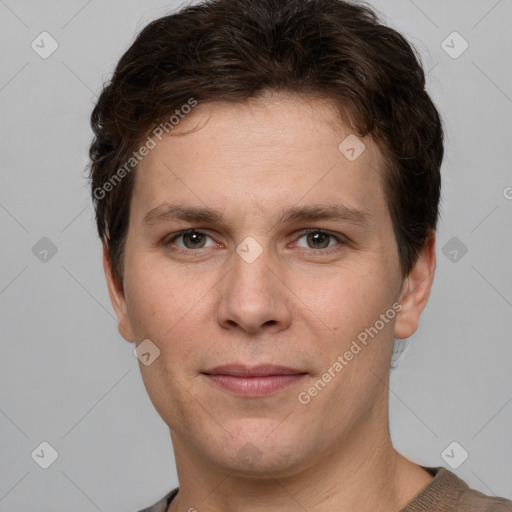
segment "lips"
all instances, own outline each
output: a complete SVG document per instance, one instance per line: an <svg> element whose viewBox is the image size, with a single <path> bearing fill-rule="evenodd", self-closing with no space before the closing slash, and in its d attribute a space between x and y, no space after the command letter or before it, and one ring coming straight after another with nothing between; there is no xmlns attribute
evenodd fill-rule
<svg viewBox="0 0 512 512"><path fill-rule="evenodd" d="M300 370L282 366L270 365L261 365L252 367L241 365L223 365L208 370L203 373L208 379L224 390L239 395L249 397L257 397L272 394L282 390L292 385L305 377L307 373Z"/></svg>
<svg viewBox="0 0 512 512"><path fill-rule="evenodd" d="M270 365L262 365L251 367L240 365L223 365L204 372L203 373L211 375L227 375L239 377L263 377L281 375L294 375L307 373L294 369L282 366Z"/></svg>

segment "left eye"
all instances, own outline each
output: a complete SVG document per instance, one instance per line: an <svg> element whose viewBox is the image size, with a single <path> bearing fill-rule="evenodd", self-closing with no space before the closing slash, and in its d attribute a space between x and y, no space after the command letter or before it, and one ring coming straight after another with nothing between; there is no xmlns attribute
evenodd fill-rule
<svg viewBox="0 0 512 512"><path fill-rule="evenodd" d="M305 232L299 239L306 238L306 243L308 244L305 248L312 249L325 249L331 247L341 240L329 233L321 230L316 229L312 229ZM335 242L331 244L330 242Z"/></svg>

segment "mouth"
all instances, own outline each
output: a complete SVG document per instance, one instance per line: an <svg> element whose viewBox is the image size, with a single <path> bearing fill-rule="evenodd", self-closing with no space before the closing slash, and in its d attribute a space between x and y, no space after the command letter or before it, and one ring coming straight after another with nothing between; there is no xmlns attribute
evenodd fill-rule
<svg viewBox="0 0 512 512"><path fill-rule="evenodd" d="M282 390L300 381L308 374L300 370L295 369L282 366L270 365L263 365L251 367L240 365L224 365L202 372L209 380L224 390L241 396L250 397L257 397L270 395Z"/></svg>

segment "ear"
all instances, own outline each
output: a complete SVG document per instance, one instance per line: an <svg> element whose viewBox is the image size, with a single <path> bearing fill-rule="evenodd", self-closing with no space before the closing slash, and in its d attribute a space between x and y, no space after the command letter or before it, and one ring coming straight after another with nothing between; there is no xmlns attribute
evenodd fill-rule
<svg viewBox="0 0 512 512"><path fill-rule="evenodd" d="M401 339L408 338L417 330L420 316L426 306L430 293L434 277L436 264L435 241L436 232L432 230L429 237L416 262L409 274L404 280L399 300L403 308L398 313L395 325L395 332L394 336Z"/></svg>
<svg viewBox="0 0 512 512"><path fill-rule="evenodd" d="M112 264L107 243L103 242L103 266L106 278L110 299L116 314L118 321L118 329L120 334L126 341L133 342L134 340L126 304L124 291L122 285L115 280L112 268Z"/></svg>

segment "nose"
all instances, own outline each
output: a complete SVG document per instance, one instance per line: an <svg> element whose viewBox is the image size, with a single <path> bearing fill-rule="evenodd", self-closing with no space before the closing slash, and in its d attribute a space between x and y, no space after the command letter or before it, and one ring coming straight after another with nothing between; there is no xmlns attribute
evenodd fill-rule
<svg viewBox="0 0 512 512"><path fill-rule="evenodd" d="M233 256L233 267L220 284L220 298L217 311L217 320L220 326L226 329L238 329L250 334L255 334L259 332L276 333L287 328L291 322L290 297L291 293L284 283L284 276L279 274L278 265L272 262L266 250L256 260L249 263L237 254Z"/></svg>

